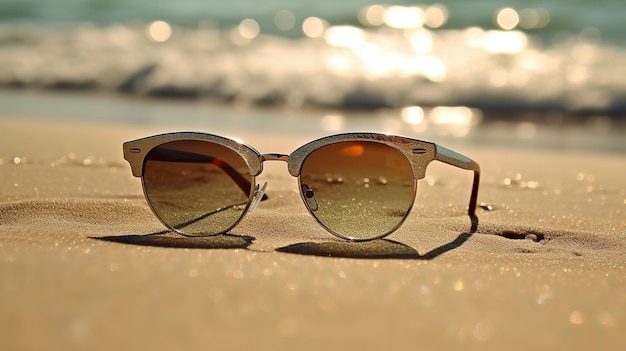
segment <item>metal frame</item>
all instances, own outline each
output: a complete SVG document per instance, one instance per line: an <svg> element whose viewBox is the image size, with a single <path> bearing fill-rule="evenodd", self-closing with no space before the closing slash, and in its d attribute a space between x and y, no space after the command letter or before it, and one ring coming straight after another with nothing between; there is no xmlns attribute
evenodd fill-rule
<svg viewBox="0 0 626 351"><path fill-rule="evenodd" d="M469 203L468 215L475 216L480 175L480 168L477 162L461 154L437 144L406 137L377 133L347 133L328 136L310 142L298 148L290 154L272 153L262 154L252 147L237 140L210 134L190 132L180 132L156 135L127 142L123 144L124 158L129 162L133 175L137 177L142 177L145 157L153 148L168 142L180 140L192 140L212 142L227 147L241 156L247 164L254 183L255 177L263 171L263 161L282 161L287 163L289 173L293 176L298 178L299 190L302 200L309 211L320 225L332 234L343 239L354 241L363 241L381 238L390 234L402 224L408 215L412 206L399 224L388 232L374 238L360 239L344 236L334 232L325 226L315 217L306 200L302 191L300 175L303 162L310 153L321 147L336 143L350 141L365 141L382 143L399 150L411 163L415 185L413 191L413 204L415 200L417 179L424 179L427 165L436 160L466 170L474 171L473 185ZM251 184L248 205L254 196L255 190L254 184ZM237 225L247 211L247 207L240 219L225 232ZM182 234L182 232L160 221L168 227Z"/></svg>

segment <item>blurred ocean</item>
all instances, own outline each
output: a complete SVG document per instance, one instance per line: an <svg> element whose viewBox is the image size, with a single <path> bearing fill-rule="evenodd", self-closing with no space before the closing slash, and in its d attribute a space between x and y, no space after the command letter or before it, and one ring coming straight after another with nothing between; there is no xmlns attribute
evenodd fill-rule
<svg viewBox="0 0 626 351"><path fill-rule="evenodd" d="M75 90L118 93L141 96L189 98L232 103L243 106L319 107L337 109L400 109L404 122L417 125L426 119L473 119L480 110L514 114L532 112L606 117L610 120L622 120L626 114L626 2L622 0L527 0L479 1L453 0L413 2L396 0L382 5L370 0L273 0L267 1L177 0L0 0L0 86L5 88Z"/></svg>

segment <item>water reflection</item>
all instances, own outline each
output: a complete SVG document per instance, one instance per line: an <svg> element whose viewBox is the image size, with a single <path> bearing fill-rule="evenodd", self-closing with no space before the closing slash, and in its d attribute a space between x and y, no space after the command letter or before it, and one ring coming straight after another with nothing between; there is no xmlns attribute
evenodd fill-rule
<svg viewBox="0 0 626 351"><path fill-rule="evenodd" d="M507 53L511 54L518 53L526 49L528 42L527 37L523 32L515 31L486 31L480 40L480 46L485 50L492 53Z"/></svg>
<svg viewBox="0 0 626 351"><path fill-rule="evenodd" d="M339 114L326 114L320 121L320 125L322 130L326 132L336 133L342 131L344 126L344 117Z"/></svg>
<svg viewBox="0 0 626 351"><path fill-rule="evenodd" d="M436 133L442 135L451 135L457 137L464 137L469 133L472 127L480 123L483 117L480 110L471 108L464 106L438 106L426 109L419 106L409 106L401 109L400 116L401 120L412 128L414 132L423 133L430 129Z"/></svg>
<svg viewBox="0 0 626 351"><path fill-rule="evenodd" d="M377 4L365 7L359 13L359 20L361 24L368 26L377 26L386 25L392 28L401 29L417 28L425 26L432 28L438 28L443 26L448 20L448 11L446 6L441 4L436 4L429 6L397 6L399 5L385 6Z"/></svg>
<svg viewBox="0 0 626 351"><path fill-rule="evenodd" d="M401 118L405 123L413 125L419 125L423 123L425 119L424 116L424 111L421 107L417 106L411 106L401 109Z"/></svg>
<svg viewBox="0 0 626 351"><path fill-rule="evenodd" d="M333 26L326 30L324 35L324 39L329 46L346 48L353 49L357 49L363 46L366 42L364 35L364 31L358 28L350 26Z"/></svg>
<svg viewBox="0 0 626 351"><path fill-rule="evenodd" d="M437 106L433 107L407 106L400 109L387 111L373 121L358 121L358 118L345 116L337 113L326 114L320 120L319 126L322 131L330 133L346 132L350 130L363 129L378 130L393 134L434 134L440 136L449 136L458 138L467 136L475 126L481 123L483 119L483 114L481 110L462 106ZM516 137L523 139L533 139L535 124L526 122L520 124L516 131Z"/></svg>
<svg viewBox="0 0 626 351"><path fill-rule="evenodd" d="M385 15L385 19L384 23L388 26L392 28L400 29L404 29L417 28L423 26L424 20L424 11L419 7L390 6L386 10Z"/></svg>

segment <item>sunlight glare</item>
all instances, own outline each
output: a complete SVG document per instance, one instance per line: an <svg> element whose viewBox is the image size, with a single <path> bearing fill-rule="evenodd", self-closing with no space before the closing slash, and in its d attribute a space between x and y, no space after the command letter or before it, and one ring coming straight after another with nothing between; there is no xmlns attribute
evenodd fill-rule
<svg viewBox="0 0 626 351"><path fill-rule="evenodd" d="M428 79L433 82L441 82L445 80L447 76L447 68L445 63L438 58L431 56L419 56L412 59L409 66L413 74L414 73L420 74Z"/></svg>
<svg viewBox="0 0 626 351"><path fill-rule="evenodd" d="M430 31L426 30L416 31L410 35L409 40L413 49L416 53L420 53L422 54L430 52L432 47L432 35Z"/></svg>
<svg viewBox="0 0 626 351"><path fill-rule="evenodd" d="M320 122L322 129L327 132L338 132L342 130L344 123L344 117L339 114L328 114L323 117Z"/></svg>
<svg viewBox="0 0 626 351"><path fill-rule="evenodd" d="M355 49L360 47L366 42L363 30L352 26L343 25L341 26L335 26L330 28L325 32L324 37L325 41L329 46Z"/></svg>
<svg viewBox="0 0 626 351"><path fill-rule="evenodd" d="M486 32L482 39L482 47L486 50L493 53L506 53L510 54L519 53L527 47L528 43L527 37L523 32L517 31L499 31L494 30Z"/></svg>
<svg viewBox="0 0 626 351"><path fill-rule="evenodd" d="M465 106L437 106L432 109L429 118L431 122L443 128L442 131L446 132L458 137L466 136L469 132L472 126L478 124L482 116L479 111Z"/></svg>
<svg viewBox="0 0 626 351"><path fill-rule="evenodd" d="M409 106L402 109L401 114L401 118L405 123L413 125L418 125L424 121L424 112L422 108L418 106Z"/></svg>
<svg viewBox="0 0 626 351"><path fill-rule="evenodd" d="M385 22L388 26L393 28L400 29L417 28L423 26L424 20L424 12L421 8L417 7L394 6L390 6L387 10L385 16Z"/></svg>

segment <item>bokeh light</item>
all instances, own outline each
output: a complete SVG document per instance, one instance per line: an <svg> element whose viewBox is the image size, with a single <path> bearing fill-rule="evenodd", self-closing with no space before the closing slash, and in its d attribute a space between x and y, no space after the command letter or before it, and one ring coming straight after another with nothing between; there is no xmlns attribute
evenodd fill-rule
<svg viewBox="0 0 626 351"><path fill-rule="evenodd" d="M520 52L526 48L528 44L527 36L523 32L517 31L499 31L494 30L486 32L481 41L482 46L486 51L494 53L505 53L512 54Z"/></svg>
<svg viewBox="0 0 626 351"><path fill-rule="evenodd" d="M438 124L461 125L468 125L472 124L473 112L470 108L463 106L448 107L446 106L436 106L431 112L431 119L433 123Z"/></svg>
<svg viewBox="0 0 626 351"><path fill-rule="evenodd" d="M549 12L545 9L541 8L533 9L535 8L525 8L519 12L519 26L524 29L543 29L549 24L550 20L550 16Z"/></svg>
<svg viewBox="0 0 626 351"><path fill-rule="evenodd" d="M327 132L335 132L333 133L339 132L342 130L344 123L344 117L339 114L327 114L321 119L320 124L322 129Z"/></svg>
<svg viewBox="0 0 626 351"><path fill-rule="evenodd" d="M433 82L441 82L445 80L447 76L447 66L442 60L436 57L427 55L425 56L417 56L408 61L406 76L416 75L420 75Z"/></svg>
<svg viewBox="0 0 626 351"><path fill-rule="evenodd" d="M294 27L295 23L295 16L292 11L286 10L282 10L278 12L277 12L274 18L275 25L280 29L286 31L290 30Z"/></svg>
<svg viewBox="0 0 626 351"><path fill-rule="evenodd" d="M359 13L359 19L362 25L378 26L385 24L386 8L381 5L377 4L373 5L363 8Z"/></svg>
<svg viewBox="0 0 626 351"><path fill-rule="evenodd" d="M408 124L415 125L422 123L424 120L424 111L421 107L417 106L409 106L402 109L401 114L401 118L404 122Z"/></svg>
<svg viewBox="0 0 626 351"><path fill-rule="evenodd" d="M420 31L416 31L410 34L408 38L411 45L413 49L416 53L420 53L422 54L430 52L432 47L432 41L433 41L431 32L426 30L422 30Z"/></svg>
<svg viewBox="0 0 626 351"><path fill-rule="evenodd" d="M439 131L444 134L450 134L457 137L464 137L470 132L471 127L479 123L482 118L482 114L480 110L474 109L464 106L437 106L432 109L429 116L430 122L437 126Z"/></svg>
<svg viewBox="0 0 626 351"><path fill-rule="evenodd" d="M513 29L518 26L520 19L519 15L515 9L509 8L503 8L497 13L496 20L497 25L502 29L509 30Z"/></svg>
<svg viewBox="0 0 626 351"><path fill-rule="evenodd" d="M417 28L422 26L424 22L424 13L422 9L418 7L391 6L386 10L385 17L385 23L390 27L400 29Z"/></svg>
<svg viewBox="0 0 626 351"><path fill-rule="evenodd" d="M253 19L244 19L240 24L238 28L239 33L243 38L251 40L257 37L260 32L260 27L257 21Z"/></svg>
<svg viewBox="0 0 626 351"><path fill-rule="evenodd" d="M342 108L346 106L401 109L406 106L422 105L423 124L434 130L429 106L446 105L482 106L490 100L506 106L548 106L569 111L595 111L623 109L623 66L625 51L612 43L618 35L598 21L581 22L547 10L538 5L504 5L494 8L476 6L474 13L462 13L458 4L449 2L445 5L435 2L408 5L370 4L349 13L325 13L326 18L310 17L311 11L297 6L264 9L237 20L205 18L196 23L177 18L178 27L162 18L143 23L100 25L85 23L63 33L50 33L42 28L10 27L0 58L10 69L0 73L0 81L7 85L44 86L95 86L111 89L124 84L126 90L147 93L217 97L245 104L285 104L289 106L321 105ZM59 51L45 60L33 50L24 57L24 44L37 37L42 38L38 47L43 50L53 43ZM395 120L405 126L415 121L417 108L409 108L402 119L394 115ZM148 54L157 69L140 70L141 79L134 79ZM62 38L72 45L58 45ZM352 22L357 14L359 23ZM83 59L93 54L94 59Z"/></svg>
<svg viewBox="0 0 626 351"><path fill-rule="evenodd" d="M425 19L424 20L425 25L431 28L439 28L446 24L448 17L448 13L447 9L444 5L437 4L430 6L425 10L424 15Z"/></svg>
<svg viewBox="0 0 626 351"><path fill-rule="evenodd" d="M317 38L321 37L324 33L326 26L325 21L317 17L308 17L303 21L302 28L304 34L308 37L313 38Z"/></svg>
<svg viewBox="0 0 626 351"><path fill-rule="evenodd" d="M361 46L365 43L364 33L363 30L352 26L334 26L327 29L324 35L324 38L327 44L334 47L339 47L350 48L355 49Z"/></svg>
<svg viewBox="0 0 626 351"><path fill-rule="evenodd" d="M164 42L171 38L172 32L171 26L167 22L160 20L149 23L146 29L146 34L148 38L152 41L157 42Z"/></svg>

